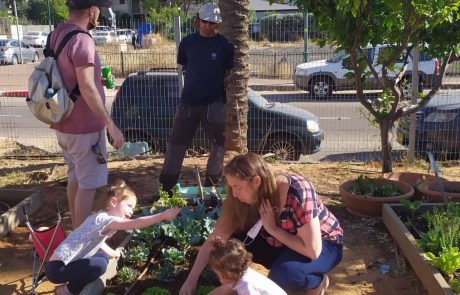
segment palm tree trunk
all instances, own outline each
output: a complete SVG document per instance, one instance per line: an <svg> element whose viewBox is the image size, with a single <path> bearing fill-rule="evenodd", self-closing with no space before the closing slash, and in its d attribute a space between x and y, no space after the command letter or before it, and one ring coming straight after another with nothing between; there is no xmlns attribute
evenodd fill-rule
<svg viewBox="0 0 460 295"><path fill-rule="evenodd" d="M226 149L228 153L233 154L243 153L247 151L247 119L248 107L247 90L249 75L249 47L248 38L249 14L249 0L226 0L224 1L219 1L223 22L219 30L223 35L233 42L235 49L234 69L230 75L226 92L227 96L226 141Z"/></svg>

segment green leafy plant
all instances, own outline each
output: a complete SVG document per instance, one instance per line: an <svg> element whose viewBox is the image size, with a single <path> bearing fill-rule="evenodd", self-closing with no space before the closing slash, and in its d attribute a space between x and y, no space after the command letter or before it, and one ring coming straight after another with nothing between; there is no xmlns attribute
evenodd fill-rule
<svg viewBox="0 0 460 295"><path fill-rule="evenodd" d="M455 293L460 293L460 279L456 278L454 278L450 280L449 284L450 284L452 288Z"/></svg>
<svg viewBox="0 0 460 295"><path fill-rule="evenodd" d="M176 273L177 273L175 268L173 264L169 261L165 261L164 263L158 265L157 269L154 271L153 275L157 280L168 283L173 282L175 279Z"/></svg>
<svg viewBox="0 0 460 295"><path fill-rule="evenodd" d="M376 186L376 180L371 178L366 177L362 175L360 175L351 188L351 191L353 194L366 196L385 197L389 197L399 195L399 191L397 186L393 184L388 184L380 186Z"/></svg>
<svg viewBox="0 0 460 295"><path fill-rule="evenodd" d="M449 277L452 277L455 272L460 269L460 253L458 247L453 247L451 248L445 249L437 256L430 252L426 252L426 256L432 265L438 269L443 273Z"/></svg>
<svg viewBox="0 0 460 295"><path fill-rule="evenodd" d="M125 259L130 263L137 265L146 262L149 256L150 252L149 248L143 243L139 243L137 246L129 248L125 255Z"/></svg>
<svg viewBox="0 0 460 295"><path fill-rule="evenodd" d="M171 295L171 292L168 290L163 288L157 287L150 287L142 292L141 295Z"/></svg>
<svg viewBox="0 0 460 295"><path fill-rule="evenodd" d="M215 289L215 286L207 285L199 285L196 292L197 295L206 295L208 294Z"/></svg>
<svg viewBox="0 0 460 295"><path fill-rule="evenodd" d="M460 206L456 204L449 204L447 208L442 207L436 208L423 214L423 218L428 222L428 230L422 234L418 243L425 252L430 252L436 255L446 249L450 249L454 247L460 247Z"/></svg>
<svg viewBox="0 0 460 295"><path fill-rule="evenodd" d="M402 204L409 210L411 216L414 216L422 203L420 202L422 201L415 201L411 202L410 200L405 199L401 199L400 202Z"/></svg>
<svg viewBox="0 0 460 295"><path fill-rule="evenodd" d="M160 204L165 207L178 207L180 208L185 206L186 205L186 201L181 197L179 190L177 186L174 186L172 190L172 196L170 197L168 193L169 192L164 191L162 187L160 187L159 192L160 199L159 200Z"/></svg>
<svg viewBox="0 0 460 295"><path fill-rule="evenodd" d="M163 255L164 259L165 259L171 262L176 265L179 265L184 263L185 259L185 252L173 247L169 247L167 248L163 248L161 251Z"/></svg>
<svg viewBox="0 0 460 295"><path fill-rule="evenodd" d="M135 280L139 274L140 273L136 270L127 266L123 266L118 272L117 277L117 282L120 283L118 284L129 283Z"/></svg>

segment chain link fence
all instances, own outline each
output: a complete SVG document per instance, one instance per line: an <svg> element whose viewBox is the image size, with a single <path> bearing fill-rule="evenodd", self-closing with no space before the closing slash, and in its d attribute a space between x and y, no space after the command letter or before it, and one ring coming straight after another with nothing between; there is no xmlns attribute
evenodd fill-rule
<svg viewBox="0 0 460 295"><path fill-rule="evenodd" d="M380 157L380 130L370 122L368 113L356 99L353 83L345 78L344 56L336 53L335 48L317 46L321 36L315 32L313 21L306 22L300 15L280 16L275 15L252 23L249 28L249 66L250 70L249 89L256 91L248 94L249 114L248 142L250 150L262 153L272 153L283 159L308 161L369 160ZM107 99L106 106L130 141L148 141L153 152L163 153L179 97L176 72L176 48L173 22L156 23L126 19L117 22L117 29L98 36L98 31L93 33L98 52L104 65L110 66L120 88L106 91ZM0 155L16 155L20 145L22 154L34 155L60 154L53 130L35 119L29 112L25 103L24 92L27 88L27 79L35 64L0 65ZM442 88L432 102L442 106L419 112L417 116L417 154L424 158L424 152L428 147L445 159L456 157L460 153L459 109L460 67L458 62L450 65ZM404 119L401 124L394 127L391 136L393 148L399 154L405 154L407 141L408 120ZM205 153L210 145L200 128L190 149L190 154ZM366 98L376 101L381 91L376 83L370 83L365 92ZM428 78L434 73L436 65L434 59L428 58L420 68ZM181 22L182 37L197 31L191 19ZM304 43L305 23L309 23L308 38ZM430 87L425 83L420 90L426 93ZM0 35L8 35L8 31L0 31ZM36 48L41 57L43 48ZM164 79L160 72L168 73Z"/></svg>

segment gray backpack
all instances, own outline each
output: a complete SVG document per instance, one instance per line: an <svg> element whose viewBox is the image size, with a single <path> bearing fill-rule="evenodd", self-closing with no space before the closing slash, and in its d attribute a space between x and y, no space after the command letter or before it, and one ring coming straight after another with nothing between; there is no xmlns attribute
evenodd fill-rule
<svg viewBox="0 0 460 295"><path fill-rule="evenodd" d="M88 32L81 30L75 30L66 34L55 52L51 49L50 42L50 38L51 34L49 34L44 52L45 58L34 70L30 76L28 82L28 95L26 101L30 110L35 117L41 121L48 124L58 123L67 119L73 110L74 104L80 94L78 85L70 92L65 88L62 77L57 64L57 59L62 50L69 40L75 35L80 33L84 33L91 36Z"/></svg>

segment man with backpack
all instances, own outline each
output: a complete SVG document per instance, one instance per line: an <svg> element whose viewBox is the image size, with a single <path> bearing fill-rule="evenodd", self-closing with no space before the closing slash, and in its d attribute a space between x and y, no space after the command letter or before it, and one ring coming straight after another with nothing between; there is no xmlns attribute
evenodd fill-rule
<svg viewBox="0 0 460 295"><path fill-rule="evenodd" d="M107 168L105 127L113 139L113 147L121 147L125 139L122 133L112 120L105 107L105 95L101 75L101 64L93 38L85 32L92 29L96 26L100 11L99 7L110 7L112 0L68 0L69 18L67 22L58 26L52 33L49 40L51 51L56 50L67 34L76 30L83 31L72 36L67 42L57 58L57 64L66 88L69 92L78 85L79 92L72 111L66 119L60 122L51 124L51 128L55 130L68 170L67 196L72 219L73 229L77 228L91 212L97 188L107 185L108 172Z"/></svg>

